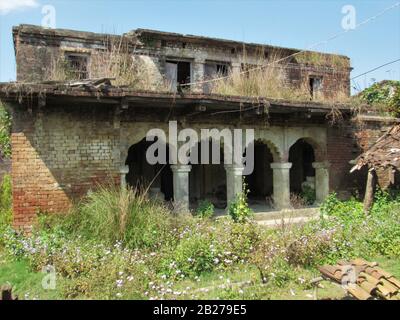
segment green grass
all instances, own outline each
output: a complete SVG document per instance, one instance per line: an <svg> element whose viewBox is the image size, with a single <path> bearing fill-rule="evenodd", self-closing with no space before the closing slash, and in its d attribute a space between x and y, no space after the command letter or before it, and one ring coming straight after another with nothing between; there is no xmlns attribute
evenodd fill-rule
<svg viewBox="0 0 400 320"><path fill-rule="evenodd" d="M313 300L315 293L314 289L300 284L296 281L289 281L281 287L273 285L263 284L259 281L257 269L245 263L228 272L218 272L206 273L195 279L189 279L178 282L171 288L175 292L180 292L177 299L251 299L274 300ZM56 290L46 290L42 288L43 273L31 271L28 263L24 260L12 261L5 255L0 253L0 284L10 283L13 287L13 292L18 295L20 299L64 299L62 287L69 280L58 277ZM318 299L345 299L346 295L343 289L338 285L328 281L321 281L323 288L319 288L317 292ZM392 259L377 256L373 261L377 261L382 268L400 278L400 258ZM319 271L312 269L297 268L296 277L306 279L311 279L320 276Z"/></svg>
<svg viewBox="0 0 400 320"><path fill-rule="evenodd" d="M42 281L44 274L40 272L33 272L27 262L23 260L17 261L10 261L5 255L0 252L0 285L9 284L13 287L13 294L16 294L20 300L29 299L52 300L63 298L61 291L62 285L65 279L57 279L56 290L45 290L42 286Z"/></svg>

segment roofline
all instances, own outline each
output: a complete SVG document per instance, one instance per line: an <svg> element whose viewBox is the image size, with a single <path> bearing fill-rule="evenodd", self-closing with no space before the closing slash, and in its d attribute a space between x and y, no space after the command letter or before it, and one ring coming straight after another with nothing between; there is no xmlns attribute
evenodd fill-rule
<svg viewBox="0 0 400 320"><path fill-rule="evenodd" d="M127 33L129 34L132 33L139 35L154 35L156 36L176 39L193 41L194 40L224 44L229 46L235 47L242 46L258 48L273 49L278 49L291 51L296 52L302 51L317 52L324 55L332 55L345 58L349 60L351 59L348 56L339 54L329 53L325 53L317 51L307 50L295 48L277 46L259 43L246 42L242 41L233 40L218 38L195 35L161 31L158 30L137 28Z"/></svg>
<svg viewBox="0 0 400 320"><path fill-rule="evenodd" d="M237 48L238 47L261 48L270 49L287 50L295 53L303 50L299 49L269 45L258 43L249 43L240 41L201 36L154 30L138 28L130 31L121 35L110 34L81 31L70 29L51 29L29 24L22 24L13 27L14 47L15 45L15 39L17 34L24 33L38 34L43 36L58 37L67 37L84 40L94 40L98 41L108 37L116 37L125 36L129 38L131 36L139 37L145 35L150 35L157 36L161 38L168 38L181 41L185 40L189 42L196 42L213 43L216 45L223 45ZM349 56L331 53L325 53L317 51L305 50L309 52L317 52L323 55L341 57L350 60Z"/></svg>
<svg viewBox="0 0 400 320"><path fill-rule="evenodd" d="M14 48L16 51L16 44L17 36L26 34L27 35L33 34L38 36L51 38L51 39L68 37L68 38L82 41L95 42L104 42L105 39L109 39L116 38L118 41L121 37L121 36L131 40L134 42L138 42L136 38L134 38L132 34L128 35L127 33L120 35L101 33L90 32L86 31L81 31L69 29L55 29L45 28L40 26L27 24L20 24L20 25L12 27L13 40L14 44Z"/></svg>
<svg viewBox="0 0 400 320"><path fill-rule="evenodd" d="M281 99L252 97L219 95L215 94L193 93L191 92L181 95L171 92L147 91L141 91L123 87L109 87L103 90L93 88L71 87L65 85L43 84L28 84L12 82L0 83L0 98L8 102L18 101L21 96L35 97L69 97L78 99L83 98L93 98L93 102L104 103L113 100L132 99L150 103L155 100L162 101L169 101L173 103L200 103L228 105L240 108L245 105L262 105L292 108L301 111L314 110L316 111L331 112L333 104L323 103L311 101L297 101ZM334 107L344 113L351 113L352 109L350 105L346 104L334 104Z"/></svg>

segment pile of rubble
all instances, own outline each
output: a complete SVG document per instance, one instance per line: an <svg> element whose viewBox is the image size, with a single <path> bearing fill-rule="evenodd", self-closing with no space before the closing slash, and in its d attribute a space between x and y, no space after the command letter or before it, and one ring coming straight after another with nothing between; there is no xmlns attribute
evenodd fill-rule
<svg viewBox="0 0 400 320"><path fill-rule="evenodd" d="M337 265L325 265L319 268L324 278L340 283L345 290L352 296L360 300L378 299L393 300L400 300L400 281L391 274L380 268L376 262L368 262L362 259L355 259L350 261L339 261Z"/></svg>

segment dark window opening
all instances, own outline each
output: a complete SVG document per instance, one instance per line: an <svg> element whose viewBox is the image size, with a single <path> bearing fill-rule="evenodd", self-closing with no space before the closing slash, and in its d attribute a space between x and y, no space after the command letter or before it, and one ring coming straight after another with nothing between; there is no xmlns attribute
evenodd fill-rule
<svg viewBox="0 0 400 320"><path fill-rule="evenodd" d="M68 66L76 79L85 79L89 78L88 69L88 64L89 56L84 54L66 54L66 59Z"/></svg>
<svg viewBox="0 0 400 320"><path fill-rule="evenodd" d="M217 64L216 67L217 74L222 76L226 76L228 73L228 65L226 64Z"/></svg>
<svg viewBox="0 0 400 320"><path fill-rule="evenodd" d="M317 96L320 92L322 88L322 78L320 77L310 77L309 79L309 83L310 95L312 99L317 97Z"/></svg>
<svg viewBox="0 0 400 320"><path fill-rule="evenodd" d="M191 81L191 64L190 62L180 61L166 61L166 77L167 81L170 83L172 89L176 91L178 84L183 84L190 83Z"/></svg>

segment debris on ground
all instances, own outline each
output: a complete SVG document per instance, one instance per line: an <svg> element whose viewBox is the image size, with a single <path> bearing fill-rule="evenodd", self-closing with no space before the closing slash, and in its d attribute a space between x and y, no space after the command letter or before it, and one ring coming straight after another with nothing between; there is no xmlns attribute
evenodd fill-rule
<svg viewBox="0 0 400 320"><path fill-rule="evenodd" d="M339 261L337 265L326 265L319 267L319 270L325 279L339 283L346 290L348 294L359 300L381 299L390 300L400 300L400 281L391 274L380 268L376 262L369 262L362 259L356 259L349 261Z"/></svg>

